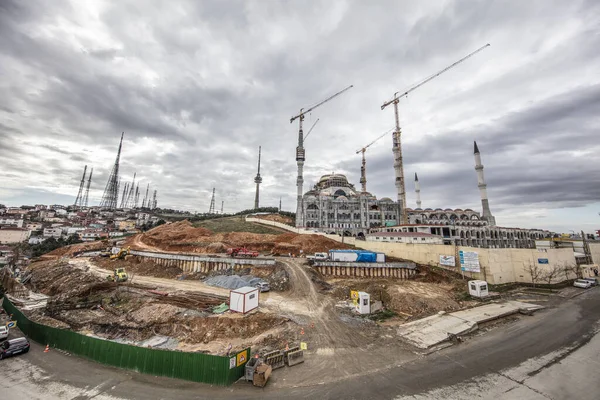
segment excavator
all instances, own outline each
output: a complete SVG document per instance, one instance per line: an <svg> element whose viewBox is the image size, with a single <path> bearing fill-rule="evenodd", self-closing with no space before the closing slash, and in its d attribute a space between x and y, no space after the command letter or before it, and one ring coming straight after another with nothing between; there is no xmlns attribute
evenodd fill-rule
<svg viewBox="0 0 600 400"><path fill-rule="evenodd" d="M130 251L130 247L126 247L128 248L121 248L118 252L118 253L111 255L110 258L112 260L119 259L123 259L128 255Z"/></svg>

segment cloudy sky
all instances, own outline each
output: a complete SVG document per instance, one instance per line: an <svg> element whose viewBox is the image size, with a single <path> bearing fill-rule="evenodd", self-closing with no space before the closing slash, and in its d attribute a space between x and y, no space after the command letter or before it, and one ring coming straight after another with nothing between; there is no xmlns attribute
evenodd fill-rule
<svg viewBox="0 0 600 400"><path fill-rule="evenodd" d="M94 168L91 196L93 204L100 200L116 155L120 133L125 132L121 165L121 179L130 181L135 171L142 188L158 189L159 206L204 212L209 208L211 190L215 186L218 209L223 199L226 213L253 207L258 145L263 148L261 206L277 206L281 196L284 210L295 211L297 123L289 124L289 117L353 83L354 88L306 116L306 129L320 119L306 143L305 191L324 173L345 173L359 188L360 156L354 152L393 126L393 109L380 110L383 101L485 44L492 46L401 100L400 107L406 177L419 173L423 207L480 208L473 156L473 140L477 140L483 158L491 208L500 226L540 227L559 231L600 229L600 4L596 1L308 1L84 1L0 0L0 204L73 203L85 164ZM367 189L379 197L395 197L391 134L367 150ZM415 208L414 183L407 178L408 204Z"/></svg>

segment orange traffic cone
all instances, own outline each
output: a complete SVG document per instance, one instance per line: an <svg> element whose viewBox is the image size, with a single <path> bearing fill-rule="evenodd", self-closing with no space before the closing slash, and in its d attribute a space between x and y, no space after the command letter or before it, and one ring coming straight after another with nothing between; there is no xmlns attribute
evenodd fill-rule
<svg viewBox="0 0 600 400"><path fill-rule="evenodd" d="M288 351L289 351L289 346L286 342L285 350Z"/></svg>
<svg viewBox="0 0 600 400"><path fill-rule="evenodd" d="M48 353L49 351L49 344L47 344L45 348L44 353Z"/></svg>
<svg viewBox="0 0 600 400"><path fill-rule="evenodd" d="M311 323L311 328L314 328L315 326L314 322Z"/></svg>
<svg viewBox="0 0 600 400"><path fill-rule="evenodd" d="M301 330L300 334L303 335L304 335L304 330L302 327Z"/></svg>
<svg viewBox="0 0 600 400"><path fill-rule="evenodd" d="M259 358L259 354L255 354L255 358L258 359Z"/></svg>

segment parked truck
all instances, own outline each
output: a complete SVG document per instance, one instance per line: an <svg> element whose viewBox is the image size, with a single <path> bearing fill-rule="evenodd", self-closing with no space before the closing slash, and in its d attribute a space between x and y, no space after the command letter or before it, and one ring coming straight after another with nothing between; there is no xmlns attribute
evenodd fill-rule
<svg viewBox="0 0 600 400"><path fill-rule="evenodd" d="M239 247L237 248L230 248L227 250L227 254L232 256L233 257L258 257L259 253L255 251L250 250L244 247Z"/></svg>

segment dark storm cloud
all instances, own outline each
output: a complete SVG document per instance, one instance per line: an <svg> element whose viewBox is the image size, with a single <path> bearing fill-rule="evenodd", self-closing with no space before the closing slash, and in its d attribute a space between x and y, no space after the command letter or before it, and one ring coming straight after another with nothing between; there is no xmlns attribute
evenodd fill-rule
<svg viewBox="0 0 600 400"><path fill-rule="evenodd" d="M391 126L394 112L378 110L383 100L489 41L493 43L486 56L474 58L407 99L402 105L403 145L409 204L414 203L412 175L420 173L423 201L433 207L477 207L479 201L471 141L479 141L494 211L543 201L548 208L581 206L598 200L598 144L600 87L597 74L600 63L596 2L405 2L312 2L308 5L279 2L165 1L96 3L92 2L0 1L0 73L8 78L0 81L0 137L3 147L23 162L8 161L9 185L70 185L75 193L83 164L94 167L93 198L99 200L114 161L120 132L125 131L121 168L122 182L130 181L135 171L142 190L150 182L162 205L207 210L213 186L229 211L252 207L258 145L263 145L261 204L277 205L281 196L286 209L294 210L296 170L294 158L297 123L289 125L290 116L353 83L354 89L312 113L305 122L305 132L318 117L321 120L306 144L305 191L324 173L343 172L359 187L360 157L353 152ZM367 152L368 187L378 197L395 197L391 140L388 136ZM50 167L41 170L34 164L38 159Z"/></svg>

